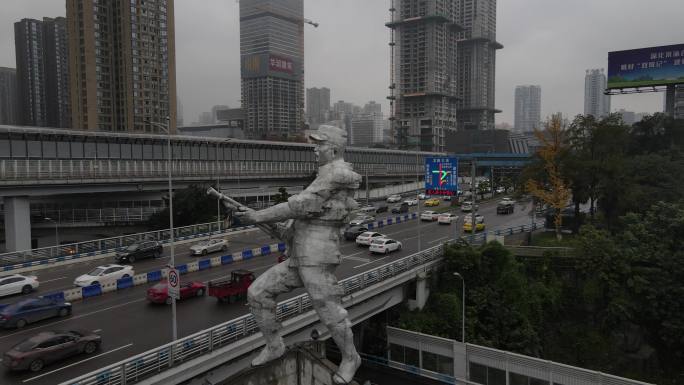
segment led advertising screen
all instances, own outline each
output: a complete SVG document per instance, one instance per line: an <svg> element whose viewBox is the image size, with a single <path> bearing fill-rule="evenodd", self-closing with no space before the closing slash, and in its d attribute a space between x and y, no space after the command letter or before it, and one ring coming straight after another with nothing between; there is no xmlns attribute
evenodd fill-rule
<svg viewBox="0 0 684 385"><path fill-rule="evenodd" d="M609 89L624 88L632 88L652 86L660 86L672 84L684 83L684 44L673 45L612 52L608 53L608 76L607 85Z"/></svg>
<svg viewBox="0 0 684 385"><path fill-rule="evenodd" d="M425 186L426 194L440 196L456 196L458 189L458 159L454 157L428 157L425 161Z"/></svg>

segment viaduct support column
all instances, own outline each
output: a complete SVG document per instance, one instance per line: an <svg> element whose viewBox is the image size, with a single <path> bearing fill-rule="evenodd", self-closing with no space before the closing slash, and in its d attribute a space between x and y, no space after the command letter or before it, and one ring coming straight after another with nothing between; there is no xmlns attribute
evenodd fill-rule
<svg viewBox="0 0 684 385"><path fill-rule="evenodd" d="M31 249L31 235L30 212L30 202L28 197L4 197L4 213L5 225L6 251L10 252L17 251L27 250Z"/></svg>
<svg viewBox="0 0 684 385"><path fill-rule="evenodd" d="M429 295L429 284L427 275L424 271L417 274L416 281L416 287L415 300L409 300L408 305L410 310L413 310L417 309L422 310L426 303L428 299Z"/></svg>

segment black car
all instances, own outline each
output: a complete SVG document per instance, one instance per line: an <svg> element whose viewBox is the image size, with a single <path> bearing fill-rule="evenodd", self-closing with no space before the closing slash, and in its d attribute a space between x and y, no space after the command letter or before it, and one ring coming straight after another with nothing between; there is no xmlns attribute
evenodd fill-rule
<svg viewBox="0 0 684 385"><path fill-rule="evenodd" d="M137 259L152 258L157 258L163 254L163 247L158 241L144 241L142 242L130 245L124 250L116 253L115 259L119 263L134 263Z"/></svg>
<svg viewBox="0 0 684 385"><path fill-rule="evenodd" d="M375 212L376 214L386 212L388 211L388 206L386 205L380 205L376 208Z"/></svg>
<svg viewBox="0 0 684 385"><path fill-rule="evenodd" d="M404 202L401 203L393 207L392 206L391 212L395 214L404 213L408 212L409 210L409 208L408 203Z"/></svg>
<svg viewBox="0 0 684 385"><path fill-rule="evenodd" d="M351 241L355 240L358 236L359 235L369 230L366 226L351 226L347 228L346 228L344 232L344 236L346 240L351 240Z"/></svg>

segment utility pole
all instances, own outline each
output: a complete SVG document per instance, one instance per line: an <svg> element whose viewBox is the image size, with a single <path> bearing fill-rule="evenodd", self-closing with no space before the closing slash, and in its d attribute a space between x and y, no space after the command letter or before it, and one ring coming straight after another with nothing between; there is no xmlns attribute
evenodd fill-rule
<svg viewBox="0 0 684 385"><path fill-rule="evenodd" d="M471 226L472 235L472 239L474 243L474 238L476 231L476 215L477 211L476 200L476 161L473 156L471 164L471 180L472 202L471 221L472 227Z"/></svg>

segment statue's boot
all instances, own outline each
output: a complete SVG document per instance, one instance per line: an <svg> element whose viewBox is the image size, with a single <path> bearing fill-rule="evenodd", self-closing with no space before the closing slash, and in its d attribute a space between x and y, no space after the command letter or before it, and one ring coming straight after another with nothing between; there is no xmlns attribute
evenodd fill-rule
<svg viewBox="0 0 684 385"><path fill-rule="evenodd" d="M275 312L275 308L265 307L256 301L250 301L251 310L266 342L265 346L260 353L251 363L252 366L258 366L263 365L270 361L280 358L286 352L286 347L279 332L280 324L276 319Z"/></svg>
<svg viewBox="0 0 684 385"><path fill-rule="evenodd" d="M357 370L360 366L362 361L354 346L353 335L351 328L347 320L341 322L330 328L331 335L341 353L342 359L337 371L333 377L333 382L338 385L351 383Z"/></svg>
<svg viewBox="0 0 684 385"><path fill-rule="evenodd" d="M277 341L269 341L257 357L252 360L251 365L254 366L260 366L265 364L271 361L279 358L285 353L286 347L284 343L280 337L278 337Z"/></svg>

